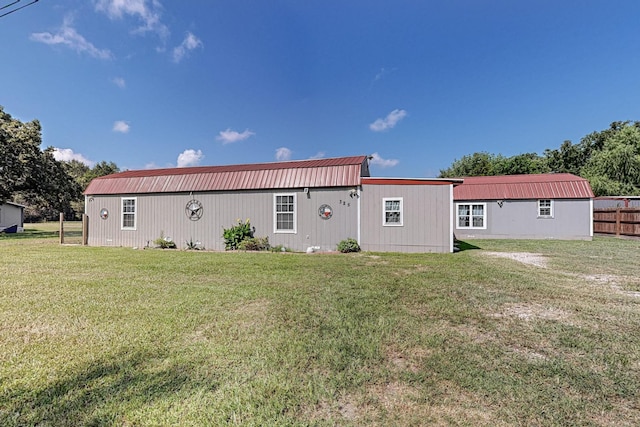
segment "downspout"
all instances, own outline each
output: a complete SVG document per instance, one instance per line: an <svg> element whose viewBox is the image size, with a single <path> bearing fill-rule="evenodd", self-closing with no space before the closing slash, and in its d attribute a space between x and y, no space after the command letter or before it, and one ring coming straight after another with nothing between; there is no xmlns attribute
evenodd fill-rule
<svg viewBox="0 0 640 427"><path fill-rule="evenodd" d="M449 187L450 189L449 194L450 192L450 201L449 205L450 209L449 232L450 245L449 252L452 253L454 252L454 224L455 218L453 189L454 185L452 182Z"/></svg>
<svg viewBox="0 0 640 427"><path fill-rule="evenodd" d="M361 187L360 185L357 189L356 197L357 199L357 239L358 245L361 245L361 199L360 201L361 195Z"/></svg>

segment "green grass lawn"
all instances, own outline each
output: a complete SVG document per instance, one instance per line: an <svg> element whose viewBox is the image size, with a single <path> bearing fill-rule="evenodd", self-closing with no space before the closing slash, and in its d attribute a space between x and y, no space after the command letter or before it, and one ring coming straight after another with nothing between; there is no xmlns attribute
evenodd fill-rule
<svg viewBox="0 0 640 427"><path fill-rule="evenodd" d="M347 254L227 253L168 250L141 250L58 245L55 230L28 226L26 234L0 237L0 426L98 426L307 425L330 426L392 425L527 426L634 426L640 423L640 241L598 237L592 242L528 241L469 241L458 254Z"/></svg>

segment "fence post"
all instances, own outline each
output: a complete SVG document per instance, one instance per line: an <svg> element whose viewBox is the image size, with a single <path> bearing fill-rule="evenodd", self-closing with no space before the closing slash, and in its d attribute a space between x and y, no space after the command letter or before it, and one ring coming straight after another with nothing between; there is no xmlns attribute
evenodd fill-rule
<svg viewBox="0 0 640 427"><path fill-rule="evenodd" d="M59 218L59 240L60 244L64 244L64 214L62 213L60 213Z"/></svg>
<svg viewBox="0 0 640 427"><path fill-rule="evenodd" d="M620 236L621 230L621 212L620 208L617 208L616 211L616 236Z"/></svg>
<svg viewBox="0 0 640 427"><path fill-rule="evenodd" d="M85 246L88 244L88 215L84 214L82 216L82 245Z"/></svg>

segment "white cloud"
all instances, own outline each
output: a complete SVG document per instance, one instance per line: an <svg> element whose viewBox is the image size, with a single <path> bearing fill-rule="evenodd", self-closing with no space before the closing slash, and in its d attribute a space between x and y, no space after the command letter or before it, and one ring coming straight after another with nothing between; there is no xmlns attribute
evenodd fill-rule
<svg viewBox="0 0 640 427"><path fill-rule="evenodd" d="M382 168L394 167L395 166L399 163L399 160L395 159L384 159L376 152L371 155L372 158L369 163L372 165L378 166Z"/></svg>
<svg viewBox="0 0 640 427"><path fill-rule="evenodd" d="M256 134L248 129L240 133L236 131L232 131L229 127L226 131L220 131L218 136L215 138L225 144L233 143L244 140Z"/></svg>
<svg viewBox="0 0 640 427"><path fill-rule="evenodd" d="M196 166L200 163L204 156L201 150L187 149L178 156L177 163L177 167L181 167Z"/></svg>
<svg viewBox="0 0 640 427"><path fill-rule="evenodd" d="M291 159L292 151L289 149L285 147L281 147L277 149L276 150L276 154L275 156L277 161L286 161Z"/></svg>
<svg viewBox="0 0 640 427"><path fill-rule="evenodd" d="M372 83L374 83L384 78L388 75L397 71L397 68L393 68L389 70L390 69L381 68L380 70L375 76Z"/></svg>
<svg viewBox="0 0 640 427"><path fill-rule="evenodd" d="M325 157L325 152L323 152L321 151L310 157L309 159L320 159Z"/></svg>
<svg viewBox="0 0 640 427"><path fill-rule="evenodd" d="M78 161L90 167L94 166L95 162L88 159L79 153L74 153L73 149L65 148L60 148L54 147L52 154L54 158L58 161L62 161L67 162L74 160Z"/></svg>
<svg viewBox="0 0 640 427"><path fill-rule="evenodd" d="M369 125L369 127L372 131L379 132L387 130L393 128L401 120L407 115L407 111L400 109L395 109L388 114L385 118L379 118Z"/></svg>
<svg viewBox="0 0 640 427"><path fill-rule="evenodd" d="M159 1L155 0L98 0L96 3L96 10L104 13L111 19L121 19L126 15L139 19L143 24L133 32L141 33L154 32L163 38L169 36L169 30L161 21L161 13L162 7Z"/></svg>
<svg viewBox="0 0 640 427"><path fill-rule="evenodd" d="M113 83L120 88L124 89L126 87L126 83L123 77L116 77L111 80L112 82Z"/></svg>
<svg viewBox="0 0 640 427"><path fill-rule="evenodd" d="M203 46L203 42L193 34L188 31L185 37L181 44L173 49L173 62L179 63L189 51L190 51Z"/></svg>
<svg viewBox="0 0 640 427"><path fill-rule="evenodd" d="M127 122L119 120L121 121L116 121L114 122L112 130L115 132L122 133L128 133L130 129L130 125Z"/></svg>
<svg viewBox="0 0 640 427"><path fill-rule="evenodd" d="M61 27L55 34L47 32L37 33L31 33L30 39L34 41L44 43L50 45L63 45L79 53L85 53L95 58L102 59L113 59L113 54L107 49L99 49L89 42L72 27L72 19L66 16Z"/></svg>

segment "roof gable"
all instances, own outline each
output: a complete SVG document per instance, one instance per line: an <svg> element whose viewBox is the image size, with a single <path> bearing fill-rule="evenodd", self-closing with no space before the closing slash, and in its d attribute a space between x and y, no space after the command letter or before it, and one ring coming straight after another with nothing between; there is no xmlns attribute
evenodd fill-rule
<svg viewBox="0 0 640 427"><path fill-rule="evenodd" d="M527 199L568 199L591 198L595 197L587 179L566 173L557 174L536 174L470 177L464 178L464 184L454 187L454 200L504 200Z"/></svg>
<svg viewBox="0 0 640 427"><path fill-rule="evenodd" d="M131 170L93 179L83 194L87 195L116 194L167 193L201 191L224 191L262 189L276 189L313 187L355 186L360 184L360 177L369 175L367 156L349 157L266 163L219 166L210 166L146 170Z"/></svg>

